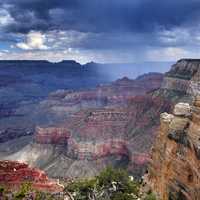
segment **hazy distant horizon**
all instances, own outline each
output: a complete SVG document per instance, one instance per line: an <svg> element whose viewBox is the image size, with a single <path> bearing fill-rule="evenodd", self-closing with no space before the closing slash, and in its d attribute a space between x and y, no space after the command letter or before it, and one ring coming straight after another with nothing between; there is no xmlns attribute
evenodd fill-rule
<svg viewBox="0 0 200 200"><path fill-rule="evenodd" d="M21 64L19 65L15 65L15 62L25 63L26 69L28 69L29 64L25 62L32 62L33 62L33 66L31 63L31 66L39 68L42 68L50 66L51 68L48 70L53 70L52 65L53 67L55 63L55 69L60 66L68 68L66 67L80 66L80 70L83 66L83 70L86 69L85 74L90 73L91 70L94 71L104 77L104 76L108 78L108 80L113 81L114 81L121 78L126 77L133 79L134 79L141 75L152 72L163 73L167 72L175 62L158 62L158 61L131 63L97 63L93 61L85 64L79 63L77 61L73 60L65 60L62 62L53 63L46 60L0 60L0 63L9 62L13 63L13 66L17 66L20 68ZM42 64L44 62L45 63L49 63L49 65ZM36 63L38 62L42 62L42 63ZM2 63L2 67L4 66Z"/></svg>
<svg viewBox="0 0 200 200"><path fill-rule="evenodd" d="M73 59L66 59L55 62L52 61L47 59L12 59L6 58L8 59L0 59L0 62L6 61L10 62L8 61L32 61L34 62L43 61L51 63L59 63L67 61L74 61L82 65L91 64L89 63L100 64L107 64L111 65L115 64L118 65L125 64L129 65L133 64L150 63L176 63L177 61L178 60L170 61L142 61L136 62L138 61L128 62L108 62L110 61L106 62L107 61L102 62L98 62L94 60L89 61L87 62L83 62L83 63Z"/></svg>

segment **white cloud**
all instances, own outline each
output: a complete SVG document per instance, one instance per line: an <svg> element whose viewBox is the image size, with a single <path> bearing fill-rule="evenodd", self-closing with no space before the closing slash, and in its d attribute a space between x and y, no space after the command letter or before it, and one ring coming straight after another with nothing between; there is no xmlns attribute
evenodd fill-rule
<svg viewBox="0 0 200 200"><path fill-rule="evenodd" d="M189 30L181 28L175 28L171 30L163 30L159 32L158 31L158 36L161 43L161 44L172 45L176 45L180 44L184 45L186 42L187 44L190 39L191 41L191 32L190 34Z"/></svg>
<svg viewBox="0 0 200 200"><path fill-rule="evenodd" d="M154 61L173 61L178 60L182 58L196 58L200 57L200 54L198 53L199 51L200 53L199 48L191 50L192 49L186 49L178 47L168 47L164 48L160 48L152 50L150 50L146 53L147 59L147 60Z"/></svg>
<svg viewBox="0 0 200 200"><path fill-rule="evenodd" d="M14 22L14 20L11 16L6 9L0 8L0 26L6 26Z"/></svg>
<svg viewBox="0 0 200 200"><path fill-rule="evenodd" d="M46 32L46 36L48 45L52 48L50 49L66 49L76 47L80 45L83 41L87 39L88 33L84 33L75 31L48 31L50 32Z"/></svg>
<svg viewBox="0 0 200 200"><path fill-rule="evenodd" d="M43 33L36 31L32 31L26 35L22 35L20 36L25 37L24 41L21 41L16 44L16 48L17 47L24 50L66 50L79 46L83 41L87 39L88 33L83 33L75 31L50 31Z"/></svg>
<svg viewBox="0 0 200 200"><path fill-rule="evenodd" d="M182 27L178 27L168 30L163 30L165 29L158 31L158 32L156 36L157 37L159 42L158 44L160 45L164 45L170 47L172 46L177 47L189 47L193 46L193 48L195 47L199 47L200 45L200 25L196 25L195 27L186 28Z"/></svg>
<svg viewBox="0 0 200 200"><path fill-rule="evenodd" d="M52 51L54 50L46 51L19 51L21 52L11 51L7 52L3 50L0 50L0 60L41 60L47 60L53 62L58 62L64 60L70 60L72 59L78 61L76 62L85 63L89 61L90 61L88 54L83 52L81 54L79 51L71 49L62 51Z"/></svg>
<svg viewBox="0 0 200 200"><path fill-rule="evenodd" d="M28 33L26 37L27 37L25 42L20 42L16 44L17 47L24 50L47 50L49 47L45 45L46 40L46 36L40 32L34 31L30 31L32 32Z"/></svg>

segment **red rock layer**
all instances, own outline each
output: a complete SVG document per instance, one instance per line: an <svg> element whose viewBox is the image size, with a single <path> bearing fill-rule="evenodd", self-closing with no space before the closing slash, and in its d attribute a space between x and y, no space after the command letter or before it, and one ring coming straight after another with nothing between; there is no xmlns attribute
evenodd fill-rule
<svg viewBox="0 0 200 200"><path fill-rule="evenodd" d="M117 105L121 105L126 102L129 97L132 97L138 95L145 95L146 93L156 89L160 88L163 79L163 75L162 74L154 73L150 73L137 78L138 79L132 80L125 77L116 81L111 84L107 85L101 85L96 88L97 89L76 92L64 90L59 90L50 94L48 100L58 101L60 101L56 103L60 104L62 100L64 106L76 106L80 105L84 107L83 102L88 103L88 102L92 102L91 104L95 102L99 105L104 106L108 105L113 106L113 104ZM92 107L91 105L87 107Z"/></svg>
<svg viewBox="0 0 200 200"><path fill-rule="evenodd" d="M28 182L32 184L33 189L50 192L59 192L63 190L63 187L56 182L52 180L48 179L47 175L42 171L38 169L32 168L31 168L26 164L13 161L0 161L0 185L5 186L9 188L14 190L19 188L20 187L22 183L26 183Z"/></svg>
<svg viewBox="0 0 200 200"><path fill-rule="evenodd" d="M148 162L148 156L149 147L153 141L152 136L154 131L159 124L155 119L162 112L170 109L170 102L164 100L160 98L148 96L139 96L129 99L127 108L120 108L111 109L107 108L97 109L90 109L83 111L77 113L71 117L62 125L59 127L36 128L35 141L41 144L58 144L56 145L66 144L66 151L68 155L78 159L88 159L92 160L112 155L123 155L129 157L130 162L131 161L139 164ZM139 134L134 132L133 137L130 132L135 129L139 130L143 135L143 131L149 130L148 134L146 134L149 139L148 144L144 144L142 149L136 149L136 146L139 146L140 141L134 139L134 135ZM139 140L143 140L141 136ZM135 146L132 148L134 142Z"/></svg>
<svg viewBox="0 0 200 200"><path fill-rule="evenodd" d="M48 144L46 143L53 144L65 144L68 140L70 137L70 132L63 128L50 127L45 129L37 127L35 137L36 141L38 141L42 144Z"/></svg>

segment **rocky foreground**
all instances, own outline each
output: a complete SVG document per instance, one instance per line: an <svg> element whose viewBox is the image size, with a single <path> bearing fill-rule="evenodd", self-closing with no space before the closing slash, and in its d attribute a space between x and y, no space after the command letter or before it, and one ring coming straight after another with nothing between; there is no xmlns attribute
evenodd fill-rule
<svg viewBox="0 0 200 200"><path fill-rule="evenodd" d="M12 190L10 191L15 191L19 189L23 183L30 183L32 188L36 190L49 192L56 193L63 191L64 187L57 182L57 181L49 179L46 174L42 171L38 169L29 167L27 164L14 161L0 161L0 185L5 187L6 188Z"/></svg>
<svg viewBox="0 0 200 200"><path fill-rule="evenodd" d="M158 136L154 145L152 149L152 155L147 178L147 182L156 193L159 199L166 200L175 200L179 199L184 200L196 200L200 199L200 154L199 147L200 135L199 131L200 127L199 121L200 117L200 99L198 96L192 106L185 103L180 103L175 106L173 114L162 113L161 118L161 124Z"/></svg>

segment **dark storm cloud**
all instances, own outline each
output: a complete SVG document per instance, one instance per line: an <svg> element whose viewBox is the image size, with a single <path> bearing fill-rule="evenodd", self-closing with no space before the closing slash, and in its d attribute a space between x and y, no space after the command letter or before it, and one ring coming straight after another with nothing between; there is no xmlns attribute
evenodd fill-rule
<svg viewBox="0 0 200 200"><path fill-rule="evenodd" d="M177 26L188 25L198 18L200 14L200 0L168 0L164 1L160 0L5 0L0 6L11 5L6 8L15 20L15 22L7 27L7 31L25 33L34 30L45 31L57 29L68 30L75 30L83 32L107 33L116 31L121 32L149 32L156 31L159 27L169 29Z"/></svg>

